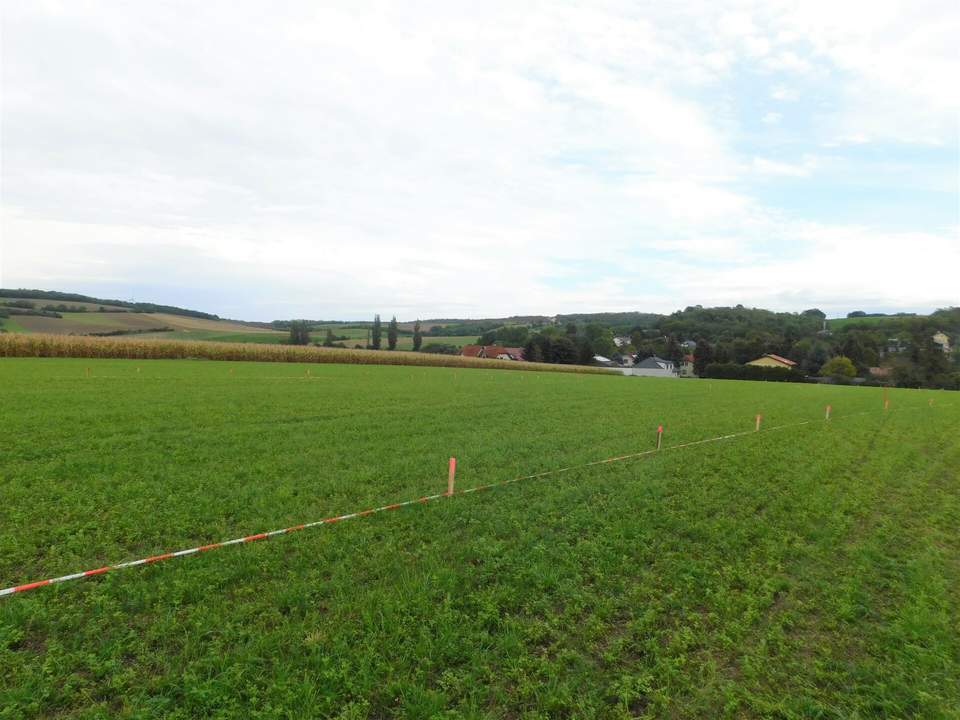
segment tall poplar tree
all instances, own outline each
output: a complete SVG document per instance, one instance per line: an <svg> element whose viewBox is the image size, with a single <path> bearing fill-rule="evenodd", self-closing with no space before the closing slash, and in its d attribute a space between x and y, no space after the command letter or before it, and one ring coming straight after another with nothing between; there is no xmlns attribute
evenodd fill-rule
<svg viewBox="0 0 960 720"><path fill-rule="evenodd" d="M422 341L421 323L419 319L417 319L414 326L413 337L413 351L417 352L421 349Z"/></svg>
<svg viewBox="0 0 960 720"><path fill-rule="evenodd" d="M388 336L388 349L392 351L396 349L398 337L398 331L397 320L394 315L389 324L387 338Z"/></svg>
<svg viewBox="0 0 960 720"><path fill-rule="evenodd" d="M380 349L381 345L382 327L379 314L376 314L373 322L371 348L376 349Z"/></svg>

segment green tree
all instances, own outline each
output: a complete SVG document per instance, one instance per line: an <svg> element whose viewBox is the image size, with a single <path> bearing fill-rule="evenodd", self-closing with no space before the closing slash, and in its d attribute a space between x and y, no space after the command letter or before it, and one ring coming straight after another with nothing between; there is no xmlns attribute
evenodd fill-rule
<svg viewBox="0 0 960 720"><path fill-rule="evenodd" d="M379 350L381 346L382 328L381 320L379 314L375 314L373 323L371 341L371 348Z"/></svg>
<svg viewBox="0 0 960 720"><path fill-rule="evenodd" d="M310 341L309 331L310 327L308 322L304 320L294 320L290 322L288 343L292 345L307 345Z"/></svg>
<svg viewBox="0 0 960 720"><path fill-rule="evenodd" d="M423 336L421 330L421 323L419 319L417 319L414 326L413 335L413 351L418 352L421 348Z"/></svg>
<svg viewBox="0 0 960 720"><path fill-rule="evenodd" d="M837 379L846 379L853 378L856 374L856 368L853 362L845 356L839 355L831 358L820 367L820 376L828 376Z"/></svg>
<svg viewBox="0 0 960 720"><path fill-rule="evenodd" d="M577 348L571 339L565 336L561 336L553 340L551 344L551 356L550 361L557 364L576 364L577 360Z"/></svg>
<svg viewBox="0 0 960 720"><path fill-rule="evenodd" d="M331 329L329 327L326 331L326 335L322 346L328 347L332 347L336 339Z"/></svg>
<svg viewBox="0 0 960 720"><path fill-rule="evenodd" d="M388 331L387 335L388 341L388 349L392 351L396 349L398 336L398 328L396 316L393 316L388 326Z"/></svg>
<svg viewBox="0 0 960 720"><path fill-rule="evenodd" d="M613 332L609 327L598 323L589 323L584 330L584 335L588 341L594 354L598 354L607 357L609 357L616 352L616 346L613 339Z"/></svg>

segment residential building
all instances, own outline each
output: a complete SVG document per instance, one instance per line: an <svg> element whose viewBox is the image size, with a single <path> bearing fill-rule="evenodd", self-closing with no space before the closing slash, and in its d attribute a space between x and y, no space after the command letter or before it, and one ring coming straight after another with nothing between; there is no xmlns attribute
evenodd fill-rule
<svg viewBox="0 0 960 720"><path fill-rule="evenodd" d="M679 377L696 377L694 362L694 354L685 354L679 368Z"/></svg>
<svg viewBox="0 0 960 720"><path fill-rule="evenodd" d="M636 362L632 367L622 369L623 373L629 375L657 377L677 377L676 370L673 362L656 356L652 356Z"/></svg>
<svg viewBox="0 0 960 720"><path fill-rule="evenodd" d="M494 345L465 345L461 350L461 356L520 361L524 359L524 349L521 347L510 347Z"/></svg>
<svg viewBox="0 0 960 720"><path fill-rule="evenodd" d="M787 358L774 354L766 354L745 364L753 366L772 367L790 369L796 366L795 362Z"/></svg>
<svg viewBox="0 0 960 720"><path fill-rule="evenodd" d="M937 331L932 337L933 342L938 345L943 352L947 354L951 352L950 340L948 336L941 331Z"/></svg>

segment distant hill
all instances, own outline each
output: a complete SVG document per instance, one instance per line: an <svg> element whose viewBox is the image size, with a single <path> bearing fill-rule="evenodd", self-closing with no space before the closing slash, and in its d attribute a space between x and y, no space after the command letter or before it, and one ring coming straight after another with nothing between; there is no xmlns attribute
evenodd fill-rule
<svg viewBox="0 0 960 720"><path fill-rule="evenodd" d="M217 315L189 309L152 303L139 303L94 297L80 294L30 289L0 289L0 331L20 333L43 333L67 335L162 337L171 339L212 340L231 342L279 343L287 339L288 333L242 322L220 319Z"/></svg>
<svg viewBox="0 0 960 720"><path fill-rule="evenodd" d="M0 289L0 298L31 300L44 300L50 302L42 304L54 304L77 303L100 306L114 310L121 308L140 313L161 313L214 320L220 319L217 315L178 307L148 303L97 298L80 294L32 289Z"/></svg>

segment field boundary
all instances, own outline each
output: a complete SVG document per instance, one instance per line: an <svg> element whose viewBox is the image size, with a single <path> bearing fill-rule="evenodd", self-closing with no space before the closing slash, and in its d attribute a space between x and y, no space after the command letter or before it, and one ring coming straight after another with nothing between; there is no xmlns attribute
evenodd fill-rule
<svg viewBox="0 0 960 720"><path fill-rule="evenodd" d="M220 342L214 341L138 338L131 336L99 337L29 333L2 333L0 337L0 357L34 357L143 360L159 359L176 360L185 359L231 361L418 366L424 366L596 374L619 376L619 372L609 368L480 358L419 352L334 348L277 344Z"/></svg>
<svg viewBox="0 0 960 720"><path fill-rule="evenodd" d="M539 479L578 470L657 454L671 450L675 450L742 437L818 423L828 424L835 421L864 415L887 414L889 410L876 411L865 411L815 420L807 420L759 429L753 429L612 457L576 465L563 467L465 489L435 494L332 517L275 530L256 533L229 540L213 543L124 562L0 589L0 596L7 596L44 586L52 585L179 557L183 557L233 545L239 545L343 521L409 506L423 504L445 498L470 494L527 480ZM915 410L920 408L900 408L900 410Z"/></svg>

